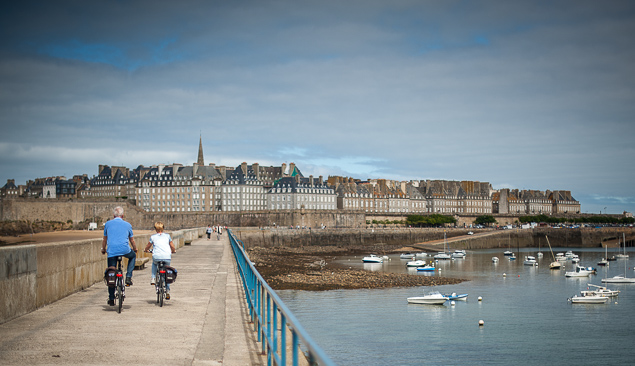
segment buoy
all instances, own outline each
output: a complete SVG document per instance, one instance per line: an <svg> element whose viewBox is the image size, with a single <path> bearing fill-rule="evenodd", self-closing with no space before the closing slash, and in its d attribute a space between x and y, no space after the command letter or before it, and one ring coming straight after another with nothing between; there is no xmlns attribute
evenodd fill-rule
<svg viewBox="0 0 635 366"><path fill-rule="evenodd" d="M455 305L455 301L451 301L450 305L451 303L451 306L453 306Z"/></svg>
<svg viewBox="0 0 635 366"><path fill-rule="evenodd" d="M479 320L478 324L479 322L479 326L484 326L484 321L483 320Z"/></svg>
<svg viewBox="0 0 635 366"><path fill-rule="evenodd" d="M478 298L478 301L482 301L482 297L480 295Z"/></svg>
<svg viewBox="0 0 635 366"><path fill-rule="evenodd" d="M506 277L506 273L503 273L503 277Z"/></svg>
<svg viewBox="0 0 635 366"><path fill-rule="evenodd" d="M520 275L517 276L520 277Z"/></svg>

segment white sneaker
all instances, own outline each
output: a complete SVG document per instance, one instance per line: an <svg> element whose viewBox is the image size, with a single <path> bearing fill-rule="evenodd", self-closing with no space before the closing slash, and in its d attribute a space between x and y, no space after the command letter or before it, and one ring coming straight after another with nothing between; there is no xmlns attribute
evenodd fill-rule
<svg viewBox="0 0 635 366"><path fill-rule="evenodd" d="M151 280L151 285L155 285L155 279L153 276Z"/></svg>

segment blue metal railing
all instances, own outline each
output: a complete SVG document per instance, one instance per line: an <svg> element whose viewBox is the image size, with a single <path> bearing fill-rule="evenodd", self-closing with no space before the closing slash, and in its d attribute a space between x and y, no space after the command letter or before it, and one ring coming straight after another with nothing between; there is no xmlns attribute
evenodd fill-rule
<svg viewBox="0 0 635 366"><path fill-rule="evenodd" d="M278 296L267 284L249 259L244 250L244 244L234 236L231 230L227 230L232 248L242 281L249 309L251 320L258 335L258 340L262 345L262 352L267 355L268 365L287 366L287 353L291 351L291 361L293 366L299 366L300 345L306 350L306 355L309 365L323 365L328 366L335 365L318 345L314 342L295 317ZM289 331L292 339L286 339Z"/></svg>

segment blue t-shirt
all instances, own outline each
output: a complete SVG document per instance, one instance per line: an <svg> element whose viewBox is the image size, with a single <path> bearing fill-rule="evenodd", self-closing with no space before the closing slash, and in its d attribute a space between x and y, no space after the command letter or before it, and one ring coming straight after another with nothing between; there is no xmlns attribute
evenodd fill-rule
<svg viewBox="0 0 635 366"><path fill-rule="evenodd" d="M104 226L104 234L107 238L107 257L113 257L128 254L131 250L129 243L129 238L134 236L131 225L119 217L117 217L112 220L106 222Z"/></svg>

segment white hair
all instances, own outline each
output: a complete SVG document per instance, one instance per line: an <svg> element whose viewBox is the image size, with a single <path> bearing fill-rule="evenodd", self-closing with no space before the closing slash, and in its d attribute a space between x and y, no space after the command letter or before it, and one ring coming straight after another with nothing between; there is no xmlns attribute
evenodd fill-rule
<svg viewBox="0 0 635 366"><path fill-rule="evenodd" d="M123 217L124 213L124 211L123 207L119 206L116 206L113 211L114 217Z"/></svg>

